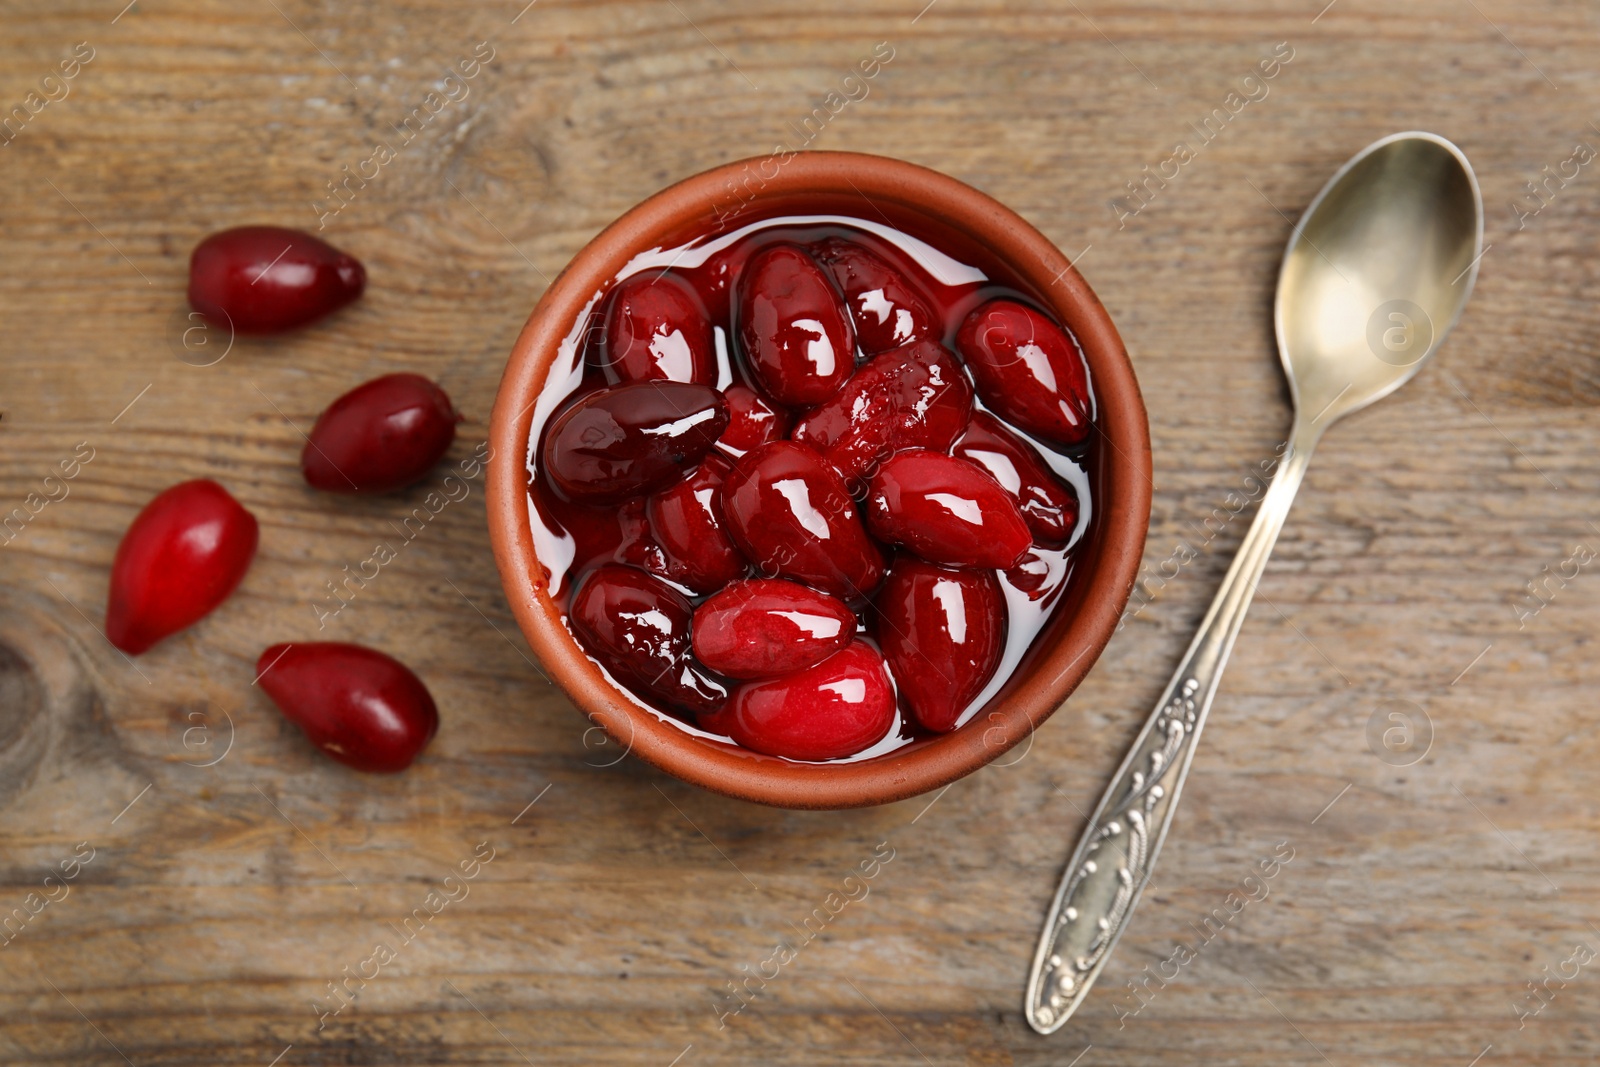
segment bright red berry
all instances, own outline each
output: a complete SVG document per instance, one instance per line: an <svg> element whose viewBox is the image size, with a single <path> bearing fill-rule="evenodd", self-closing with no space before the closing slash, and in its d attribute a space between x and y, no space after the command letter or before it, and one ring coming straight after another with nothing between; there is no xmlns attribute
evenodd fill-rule
<svg viewBox="0 0 1600 1067"><path fill-rule="evenodd" d="M690 627L692 611L688 600L657 577L629 567L614 564L598 567L581 582L573 596L570 618L573 629L591 655L595 656L618 680L641 695L682 711L704 714L716 711L727 697L722 686L699 670L690 658Z"/></svg>
<svg viewBox="0 0 1600 1067"><path fill-rule="evenodd" d="M692 646L696 658L713 670L736 679L773 677L810 667L850 644L858 627L854 612L838 598L795 582L776 579L752 579L727 586L698 606L693 617Z"/></svg>
<svg viewBox="0 0 1600 1067"><path fill-rule="evenodd" d="M278 644L263 651L256 666L260 685L288 719L300 727L311 743L338 761L364 772L391 773L406 769L436 734L439 722L436 704L423 682L408 667L382 652L353 643L312 643Z"/></svg>
<svg viewBox="0 0 1600 1067"><path fill-rule="evenodd" d="M696 592L711 592L746 574L748 563L728 536L721 497L725 477L731 468L727 461L712 452L698 468L683 481L649 498L646 508L650 533L663 554L661 574Z"/></svg>
<svg viewBox="0 0 1600 1067"><path fill-rule="evenodd" d="M789 433L790 421L788 414L771 406L754 390L742 384L731 384L723 393L730 415L729 425L717 443L718 449L731 458L736 460L755 447L770 441L783 439Z"/></svg>
<svg viewBox="0 0 1600 1067"><path fill-rule="evenodd" d="M738 462L724 483L723 504L731 536L763 576L784 577L809 584L846 599L863 597L876 587L883 576L884 558L864 529L854 503L839 475L812 450L794 442L776 442L754 449Z"/></svg>
<svg viewBox="0 0 1600 1067"><path fill-rule="evenodd" d="M112 644L128 654L140 654L165 637L191 626L221 604L236 588L249 568L258 544L257 519L215 481L200 479L177 484L157 495L137 515L124 534L113 562L105 631Z"/></svg>
<svg viewBox="0 0 1600 1067"><path fill-rule="evenodd" d="M619 283L609 298L603 343L599 347L599 363L608 383L661 380L708 385L716 384L716 356L711 327L706 312L694 290L678 276L668 273L637 274Z"/></svg>
<svg viewBox="0 0 1600 1067"><path fill-rule="evenodd" d="M738 335L748 368L762 388L782 405L807 408L828 398L848 377L855 367L855 337L850 318L832 278L805 251L790 244L769 246L751 258L740 279L738 293Z"/></svg>
<svg viewBox="0 0 1600 1067"><path fill-rule="evenodd" d="M645 381L587 393L558 416L548 430L542 451L543 467L553 486L569 499L588 504L613 503L672 485L702 460L728 424L727 404L710 386L660 381Z"/></svg>
<svg viewBox="0 0 1600 1067"><path fill-rule="evenodd" d="M1036 450L988 412L977 411L971 423L951 451L953 455L976 463L994 478L1018 503L1036 543L1043 546L1059 548L1067 543L1078 521L1078 500L1073 488L1056 477Z"/></svg>
<svg viewBox="0 0 1600 1067"><path fill-rule="evenodd" d="M933 338L942 332L928 302L906 278L876 255L855 242L832 237L817 246L817 257L829 267L849 306L859 345L869 355L890 350L914 341Z"/></svg>
<svg viewBox="0 0 1600 1067"><path fill-rule="evenodd" d="M735 690L725 714L716 719L734 741L754 751L791 759L816 761L840 758L862 751L886 736L895 723L895 694L882 656L867 642L856 640L843 650L804 670L768 680L745 682Z"/></svg>
<svg viewBox="0 0 1600 1067"><path fill-rule="evenodd" d="M954 356L936 342L921 341L879 355L861 366L837 393L807 414L795 427L792 438L813 448L831 463L857 495L865 491L864 481L875 467L895 451L916 447L945 451L965 427L972 409L972 389Z"/></svg>
<svg viewBox="0 0 1600 1067"><path fill-rule="evenodd" d="M1032 544L1032 536L1014 499L991 477L972 462L925 450L910 450L896 454L881 466L870 482L865 506L868 528L881 541L903 545L927 561L957 566L1007 568L1017 563Z"/></svg>
<svg viewBox="0 0 1600 1067"><path fill-rule="evenodd" d="M986 405L1012 425L1054 446L1078 445L1090 431L1090 403L1086 364L1074 337L1039 311L1013 300L996 299L982 305L968 315L957 333L957 346Z"/></svg>
<svg viewBox="0 0 1600 1067"><path fill-rule="evenodd" d="M899 688L899 695L921 726L940 733L954 729L958 719L992 677L1004 653L1007 624L1004 597L993 571L945 568L903 555L893 564L875 600L877 615L875 633Z"/></svg>
<svg viewBox="0 0 1600 1067"><path fill-rule="evenodd" d="M422 479L451 446L459 417L446 394L434 383L418 374L398 373L375 378L338 397L319 417L302 452L301 465L306 482L315 488L331 492L380 493L404 488Z"/></svg>
<svg viewBox="0 0 1600 1067"><path fill-rule="evenodd" d="M323 317L361 297L367 277L360 261L311 235L293 229L271 226L245 226L212 234L200 242L191 254L188 298L191 306L220 328L229 325L239 334L268 334L289 331Z"/></svg>

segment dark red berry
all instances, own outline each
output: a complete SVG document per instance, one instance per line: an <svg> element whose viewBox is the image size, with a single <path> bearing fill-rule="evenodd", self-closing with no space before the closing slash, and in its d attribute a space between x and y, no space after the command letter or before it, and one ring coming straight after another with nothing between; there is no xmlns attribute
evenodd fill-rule
<svg viewBox="0 0 1600 1067"><path fill-rule="evenodd" d="M672 708L698 714L715 712L727 697L722 686L699 670L690 658L690 629L692 609L687 599L660 579L633 568L614 564L598 567L581 582L573 596L570 617L574 632L587 650L620 682L647 699L658 700Z"/></svg>
<svg viewBox="0 0 1600 1067"><path fill-rule="evenodd" d="M758 250L752 241L737 241L711 255L699 269L693 272L695 285L714 323L730 324L734 317L738 281L750 259Z"/></svg>
<svg viewBox="0 0 1600 1067"><path fill-rule="evenodd" d="M648 570L659 571L661 567L646 565L644 553L653 552L657 560L661 559L659 547L654 545L645 516L646 497L636 497L615 505L591 506L570 503L557 496L544 477L538 477L529 485L530 514L545 541L540 550L548 544L551 560L562 550L571 551L571 562L553 572L547 564L540 565L555 591L570 591L572 580L602 563L625 562Z"/></svg>
<svg viewBox="0 0 1600 1067"><path fill-rule="evenodd" d="M1053 446L1070 446L1081 442L1090 430L1090 405L1087 372L1083 356L1073 336L1042 313L1015 301L998 298L982 305L968 315L957 333L957 346L986 405L1006 421Z"/></svg>
<svg viewBox="0 0 1600 1067"><path fill-rule="evenodd" d="M945 733L955 728L958 718L989 682L1004 653L1007 624L1004 597L993 571L945 568L903 555L894 562L874 602L877 610L875 634L897 683L900 697L923 728Z"/></svg>
<svg viewBox="0 0 1600 1067"><path fill-rule="evenodd" d="M619 283L609 298L604 338L599 348L599 362L608 383L661 380L714 386L717 376L716 357L710 322L697 294L684 280L670 273L637 274Z"/></svg>
<svg viewBox="0 0 1600 1067"><path fill-rule="evenodd" d="M734 741L754 751L790 759L818 761L841 758L862 751L883 738L895 723L895 694L882 656L868 643L858 640L820 663L797 672L769 680L745 682L734 691L726 714L717 718Z"/></svg>
<svg viewBox="0 0 1600 1067"><path fill-rule="evenodd" d="M866 595L877 586L883 575L883 555L864 530L852 499L837 473L809 448L790 442L776 442L754 449L738 462L724 483L723 502L731 536L763 576L791 578L847 599Z"/></svg>
<svg viewBox="0 0 1600 1067"><path fill-rule="evenodd" d="M911 450L899 453L884 463L871 480L865 505L868 529L881 541L903 545L927 561L957 566L1007 568L1017 563L1032 544L1031 534L1015 501L993 478L971 462L928 450Z"/></svg>
<svg viewBox="0 0 1600 1067"><path fill-rule="evenodd" d="M855 636L858 621L850 608L837 598L789 580L754 579L731 584L705 601L695 610L691 643L695 656L710 669L736 679L756 679L786 674L812 666L848 645Z"/></svg>
<svg viewBox="0 0 1600 1067"><path fill-rule="evenodd" d="M727 535L721 496L724 479L731 468L727 461L713 453L688 478L650 498L646 510L651 535L663 553L662 575L696 592L711 592L744 575L749 565Z"/></svg>
<svg viewBox="0 0 1600 1067"><path fill-rule="evenodd" d="M863 364L838 392L806 415L795 427L792 438L813 448L834 465L857 496L865 490L864 480L875 467L895 451L916 447L945 451L966 426L972 407L972 389L953 355L936 342L921 341L882 354Z"/></svg>
<svg viewBox="0 0 1600 1067"><path fill-rule="evenodd" d="M728 424L727 407L720 395L710 386L650 380L588 393L557 416L547 433L542 452L543 467L553 486L569 499L591 504L612 503L670 486L701 461Z"/></svg>
<svg viewBox="0 0 1600 1067"><path fill-rule="evenodd" d="M435 383L419 375L402 373L375 378L338 397L319 417L302 452L301 465L306 482L324 491L352 493L380 493L404 488L422 479L451 446L459 417L446 394Z"/></svg>
<svg viewBox="0 0 1600 1067"><path fill-rule="evenodd" d="M829 267L849 306L859 345L869 355L890 350L914 341L933 338L942 332L928 302L906 278L876 255L852 241L832 237L818 245L817 257Z"/></svg>
<svg viewBox="0 0 1600 1067"><path fill-rule="evenodd" d="M665 555L651 530L647 515L648 498L637 497L622 502L608 510L608 514L615 522L618 540L610 556L612 561L626 564L665 577L667 567Z"/></svg>
<svg viewBox="0 0 1600 1067"><path fill-rule="evenodd" d="M406 769L433 738L439 725L437 707L426 686L411 670L397 660L377 650L351 643L313 643L278 644L263 651L256 666L260 685L287 718L301 728L310 742L338 761L364 772L391 773Z"/></svg>
<svg viewBox="0 0 1600 1067"><path fill-rule="evenodd" d="M1006 580L1011 586L1020 591L1031 601L1039 601L1059 589L1068 569L1068 563L1059 556L1046 553L1034 546L1027 551L1019 562L1004 571Z"/></svg>
<svg viewBox="0 0 1600 1067"><path fill-rule="evenodd" d="M171 486L145 505L122 536L112 567L105 630L111 643L128 654L138 655L164 638L197 622L227 599L247 572L258 544L258 522L215 480L194 480Z"/></svg>
<svg viewBox="0 0 1600 1067"><path fill-rule="evenodd" d="M728 427L717 443L718 450L736 460L758 445L783 438L789 433L790 417L784 412L773 408L752 389L742 384L732 384L722 393L728 406L730 419Z"/></svg>
<svg viewBox="0 0 1600 1067"><path fill-rule="evenodd" d="M245 226L210 235L197 245L191 254L188 299L192 307L221 329L229 326L239 334L271 334L298 328L337 310L361 296L367 279L361 262L307 233L275 226Z"/></svg>
<svg viewBox="0 0 1600 1067"><path fill-rule="evenodd" d="M855 337L848 312L832 279L813 258L796 246L779 244L766 248L751 258L740 278L737 297L739 338L747 365L760 386L782 405L807 408L828 398L848 377L855 367Z"/></svg>
<svg viewBox="0 0 1600 1067"><path fill-rule="evenodd" d="M1078 500L1072 487L1057 478L1036 450L988 412L979 411L952 450L952 454L978 464L1016 499L1036 543L1048 547L1060 548L1067 543L1078 521Z"/></svg>

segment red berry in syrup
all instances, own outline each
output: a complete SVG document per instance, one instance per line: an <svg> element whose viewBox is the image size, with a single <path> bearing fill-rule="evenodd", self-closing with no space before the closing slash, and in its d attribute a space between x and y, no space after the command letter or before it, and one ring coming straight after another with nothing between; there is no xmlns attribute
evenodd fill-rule
<svg viewBox="0 0 1600 1067"><path fill-rule="evenodd" d="M1037 602L1059 590L1071 568L1070 560L1065 560L1045 554L1037 546L1029 549L1018 563L1004 571L1006 581L1014 588L1020 591L1031 601Z"/></svg>
<svg viewBox="0 0 1600 1067"><path fill-rule="evenodd" d="M951 451L953 455L979 465L1017 500L1036 544L1057 549L1066 544L1077 524L1079 511L1076 494L1072 487L1057 478L1035 449L988 412L979 411L973 414L972 422Z"/></svg>
<svg viewBox="0 0 1600 1067"><path fill-rule="evenodd" d="M859 345L869 355L890 350L914 341L933 338L942 332L928 302L906 278L876 255L854 242L832 237L817 247L817 257L828 266L850 309Z"/></svg>
<svg viewBox="0 0 1600 1067"><path fill-rule="evenodd" d="M1000 662L1005 648L1006 610L1000 584L992 571L950 569L902 555L894 562L875 600L877 615L875 633L897 683L900 697L923 728L938 732L954 730L958 718L989 682Z"/></svg>
<svg viewBox="0 0 1600 1067"><path fill-rule="evenodd" d="M760 250L752 242L741 240L711 255L699 269L694 272L696 286L713 323L731 324L735 317L734 310L737 301L738 281L750 259Z"/></svg>
<svg viewBox="0 0 1600 1067"><path fill-rule="evenodd" d="M655 539L647 517L648 498L632 498L605 512L608 519L614 521L618 539L614 549L609 553L610 561L627 564L660 576L666 576L667 567L665 553ZM591 562L606 554L602 552L587 557L584 562Z"/></svg>
<svg viewBox="0 0 1600 1067"><path fill-rule="evenodd" d="M864 480L878 464L896 451L916 446L945 451L966 426L972 407L972 389L954 356L936 342L922 341L884 353L863 364L836 394L808 413L796 426L792 438L817 450L838 470L856 496L865 492Z"/></svg>
<svg viewBox="0 0 1600 1067"><path fill-rule="evenodd" d="M348 643L296 643L271 646L262 653L257 664L260 685L288 719L300 727L311 743L338 761L364 772L391 773L406 769L437 732L439 720L435 703L424 683L400 661L371 648Z"/></svg>
<svg viewBox="0 0 1600 1067"><path fill-rule="evenodd" d="M782 405L807 408L828 398L848 377L855 367L855 337L850 318L832 278L805 251L790 244L769 246L751 258L740 278L737 296L738 334L747 366L761 387Z"/></svg>
<svg viewBox="0 0 1600 1067"><path fill-rule="evenodd" d="M738 462L724 483L723 504L732 538L763 576L783 577L809 584L846 599L864 596L877 586L883 575L884 558L861 524L853 500L836 472L808 447L790 442L776 442L754 449Z"/></svg>
<svg viewBox="0 0 1600 1067"><path fill-rule="evenodd" d="M1087 370L1076 341L1064 329L1037 310L1012 300L996 299L982 305L968 315L957 333L957 346L986 405L1010 424L1054 446L1070 446L1080 443L1090 432L1090 409Z"/></svg>
<svg viewBox="0 0 1600 1067"><path fill-rule="evenodd" d="M379 493L404 488L422 479L451 446L459 417L446 394L435 383L419 375L402 373L379 377L354 388L334 401L319 417L302 452L301 465L305 479L312 487L332 492Z"/></svg>
<svg viewBox="0 0 1600 1067"><path fill-rule="evenodd" d="M895 723L895 694L882 656L868 643L858 640L820 663L800 671L769 680L745 682L735 690L726 713L717 719L736 743L758 752L791 759L818 761L846 757L866 749L886 736Z"/></svg>
<svg viewBox="0 0 1600 1067"><path fill-rule="evenodd" d="M645 516L646 498L636 497L615 505L591 506L569 503L557 495L542 474L530 484L530 497L542 525L557 538L570 538L571 561L557 575L546 564L540 566L557 590L569 591L574 580L599 564L610 562L625 562L647 569L660 570L646 563L647 558L662 559L659 547L654 545Z"/></svg>
<svg viewBox="0 0 1600 1067"><path fill-rule="evenodd" d="M713 452L687 479L651 497L646 508L650 532L663 555L662 575L697 592L711 592L746 574L748 563L728 537L721 499L722 485L731 465Z"/></svg>
<svg viewBox="0 0 1600 1067"><path fill-rule="evenodd" d="M258 522L215 480L194 480L171 486L145 505L122 536L112 567L105 631L113 646L137 656L165 637L189 627L220 605L238 587L252 560L258 544Z"/></svg>
<svg viewBox="0 0 1600 1067"><path fill-rule="evenodd" d="M868 528L878 540L903 545L927 561L955 566L1006 568L1018 562L1031 545L1032 537L1015 500L991 477L972 462L925 450L910 450L896 454L879 468L870 483L865 506Z"/></svg>
<svg viewBox="0 0 1600 1067"><path fill-rule="evenodd" d="M717 376L716 357L711 325L698 296L684 280L670 273L637 274L619 283L609 298L604 338L599 350L600 367L609 383L661 380L714 386Z"/></svg>
<svg viewBox="0 0 1600 1067"><path fill-rule="evenodd" d="M672 485L704 458L728 423L727 407L719 394L709 386L659 381L626 384L586 394L558 416L548 430L542 451L543 468L553 486L569 499L591 504L613 503Z"/></svg>
<svg viewBox="0 0 1600 1067"><path fill-rule="evenodd" d="M732 584L707 599L694 612L691 644L696 658L716 672L736 679L754 679L787 674L817 664L853 641L858 626L855 614L839 599L795 582L778 579L753 579Z"/></svg>
<svg viewBox="0 0 1600 1067"><path fill-rule="evenodd" d="M296 329L332 312L361 297L367 277L361 262L307 233L275 226L245 226L210 235L197 245L191 254L188 299L191 306L218 327L229 326L239 334L270 334Z"/></svg>
<svg viewBox="0 0 1600 1067"><path fill-rule="evenodd" d="M784 438L789 433L790 421L788 414L771 406L752 389L742 384L732 384L722 393L729 410L729 425L717 443L717 448L732 459L737 459L758 445Z"/></svg>
<svg viewBox="0 0 1600 1067"><path fill-rule="evenodd" d="M620 681L643 696L679 710L699 714L715 712L727 696L722 686L699 670L690 658L690 628L692 609L688 600L657 577L622 565L604 565L593 571L580 583L573 596L570 617L573 630L586 649Z"/></svg>

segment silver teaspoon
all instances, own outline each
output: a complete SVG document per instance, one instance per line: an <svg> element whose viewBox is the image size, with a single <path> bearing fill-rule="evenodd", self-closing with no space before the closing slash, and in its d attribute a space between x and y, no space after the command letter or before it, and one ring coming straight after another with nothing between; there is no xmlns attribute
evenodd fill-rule
<svg viewBox="0 0 1600 1067"><path fill-rule="evenodd" d="M1081 835L1046 919L1030 975L1025 1010L1029 1024L1043 1035L1059 1029L1080 1005L1108 960L1150 877L1228 656L1318 440L1332 422L1389 394L1414 376L1456 321L1475 283L1482 239L1483 213L1480 190L1470 163L1454 144L1433 134L1406 131L1377 140L1346 163L1310 203L1287 244L1276 288L1275 334L1296 411L1286 453L1198 632Z"/></svg>

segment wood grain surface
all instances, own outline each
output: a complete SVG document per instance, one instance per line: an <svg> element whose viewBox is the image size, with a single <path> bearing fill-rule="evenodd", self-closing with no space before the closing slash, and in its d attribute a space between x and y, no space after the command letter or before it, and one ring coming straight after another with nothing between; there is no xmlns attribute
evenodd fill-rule
<svg viewBox="0 0 1600 1067"><path fill-rule="evenodd" d="M25 511L0 537L0 1049L4 1064L819 1064L1590 1064L1600 1053L1600 741L1595 725L1600 586L1596 497L1599 171L1564 161L1600 141L1600 8L1551 0L1269 0L1256 4L853 0L840 4L250 0L6 2L0 5L0 106L13 120L0 153L0 512ZM970 182L1021 212L1077 260L1122 329L1151 410L1156 484L1145 604L1031 748L929 797L847 814L781 812L714 797L617 755L541 677L504 604L487 543L480 478L320 631L316 606L444 476L399 497L352 501L308 491L296 470L302 432L330 399L366 376L403 369L435 376L467 414L451 463L481 442L505 353L547 281L606 223L657 188L714 164L802 143L803 121L883 41L894 57L809 143L900 156ZM1240 639L1151 893L1086 1008L1050 1040L1027 1031L1019 1007L1039 920L1086 812L1168 676L1250 518L1252 474L1282 440L1290 415L1270 333L1270 290L1292 221L1339 163L1377 136L1411 127L1452 137L1475 163L1489 210L1482 273L1472 304L1437 360L1406 390L1338 427L1323 443ZM187 252L207 232L252 221L316 228L330 191L383 140L397 153L327 221L324 235L368 265L367 297L332 320L287 339L185 346ZM125 524L163 486L217 477L261 519L262 551L238 594L210 619L130 663L100 637L110 559ZM363 777L321 758L252 686L254 657L267 643L320 638L369 642L408 660L438 696L444 725L424 760L398 778ZM1234 93L1256 96L1134 213L1114 206ZM877 857L868 894L834 911L845 876ZM1293 56L1268 83L1243 80L1285 41ZM446 72L487 44L475 77L447 85ZM1410 755L1383 742L1409 724Z"/></svg>

